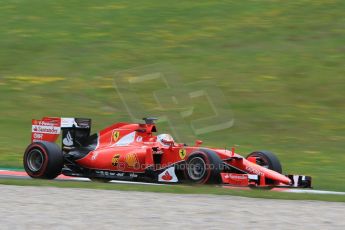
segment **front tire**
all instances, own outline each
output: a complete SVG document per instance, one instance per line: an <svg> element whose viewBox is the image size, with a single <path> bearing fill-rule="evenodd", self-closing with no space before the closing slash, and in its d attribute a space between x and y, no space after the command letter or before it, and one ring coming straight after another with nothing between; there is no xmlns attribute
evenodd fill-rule
<svg viewBox="0 0 345 230"><path fill-rule="evenodd" d="M23 158L23 162L24 168L28 175L33 178L46 179L53 179L60 175L63 167L63 154L57 144L50 142L41 141L43 142L35 142L29 145L25 151Z"/></svg>
<svg viewBox="0 0 345 230"><path fill-rule="evenodd" d="M208 150L198 150L190 155L186 161L185 174L185 178L189 181L196 184L216 183L220 182L220 174L222 165L222 161L216 153L212 151Z"/></svg>
<svg viewBox="0 0 345 230"><path fill-rule="evenodd" d="M272 153L268 151L255 151L248 155L246 158L251 157L255 157L256 159L256 164L277 172L281 174L282 172L282 167L280 162L278 158Z"/></svg>

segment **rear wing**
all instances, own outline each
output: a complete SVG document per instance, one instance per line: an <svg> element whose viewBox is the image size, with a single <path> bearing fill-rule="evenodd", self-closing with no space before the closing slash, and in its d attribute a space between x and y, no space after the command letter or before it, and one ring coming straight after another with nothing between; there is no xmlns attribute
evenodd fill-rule
<svg viewBox="0 0 345 230"><path fill-rule="evenodd" d="M80 141L81 142L89 137L91 128L91 119L85 118L67 118L49 117L45 117L39 120L33 119L32 122L32 129L31 142L37 142L42 141L55 142L62 133L62 143L63 147L65 146L70 147L74 147L77 145L81 145Z"/></svg>

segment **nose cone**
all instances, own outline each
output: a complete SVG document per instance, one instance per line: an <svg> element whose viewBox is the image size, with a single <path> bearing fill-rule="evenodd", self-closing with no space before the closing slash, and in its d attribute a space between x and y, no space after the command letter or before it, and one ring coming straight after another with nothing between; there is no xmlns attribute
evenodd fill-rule
<svg viewBox="0 0 345 230"><path fill-rule="evenodd" d="M266 178L283 183L288 185L291 184L291 180L287 177L286 176L274 171L261 166L253 163L245 159L243 159L243 165L244 165L247 172L251 174L262 175Z"/></svg>

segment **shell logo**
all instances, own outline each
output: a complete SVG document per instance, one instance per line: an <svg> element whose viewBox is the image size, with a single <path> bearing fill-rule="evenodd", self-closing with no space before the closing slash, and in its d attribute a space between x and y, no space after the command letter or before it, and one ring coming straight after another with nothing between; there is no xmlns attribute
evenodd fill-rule
<svg viewBox="0 0 345 230"><path fill-rule="evenodd" d="M128 166L129 167L133 167L131 168L137 167L139 163L137 157L138 156L134 153L128 153L130 154L126 155L125 161Z"/></svg>
<svg viewBox="0 0 345 230"><path fill-rule="evenodd" d="M113 139L115 142L119 139L120 135L120 132L118 131L114 131L113 134Z"/></svg>

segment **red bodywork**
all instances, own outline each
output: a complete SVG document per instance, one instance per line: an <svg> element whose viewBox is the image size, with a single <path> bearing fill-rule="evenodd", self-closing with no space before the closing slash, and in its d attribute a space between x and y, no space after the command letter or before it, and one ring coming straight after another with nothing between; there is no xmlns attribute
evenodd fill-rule
<svg viewBox="0 0 345 230"><path fill-rule="evenodd" d="M98 132L97 138L97 146L80 159L76 160L76 163L83 168L113 172L118 172L144 174L148 168L158 171L163 170L182 162L185 162L191 154L201 149L201 146L187 146L177 143L163 144L157 140L157 136L153 134L156 130L155 124L145 124L117 123ZM221 172L222 183L239 186L248 186L252 185L261 186L268 186L266 178L273 182L269 186L292 186L293 182L289 177L261 166L255 163L255 159L249 158L247 159L238 154L232 149L231 151L223 149L211 148L206 148L217 154L224 164L241 172L240 173ZM33 120L32 141L55 141L59 133L60 125L64 121L59 118L45 118L41 120ZM175 178L170 175L168 171L164 171L160 181L167 182L176 182ZM37 125L49 127L43 132L39 132ZM155 155L160 155L160 164L155 163Z"/></svg>

